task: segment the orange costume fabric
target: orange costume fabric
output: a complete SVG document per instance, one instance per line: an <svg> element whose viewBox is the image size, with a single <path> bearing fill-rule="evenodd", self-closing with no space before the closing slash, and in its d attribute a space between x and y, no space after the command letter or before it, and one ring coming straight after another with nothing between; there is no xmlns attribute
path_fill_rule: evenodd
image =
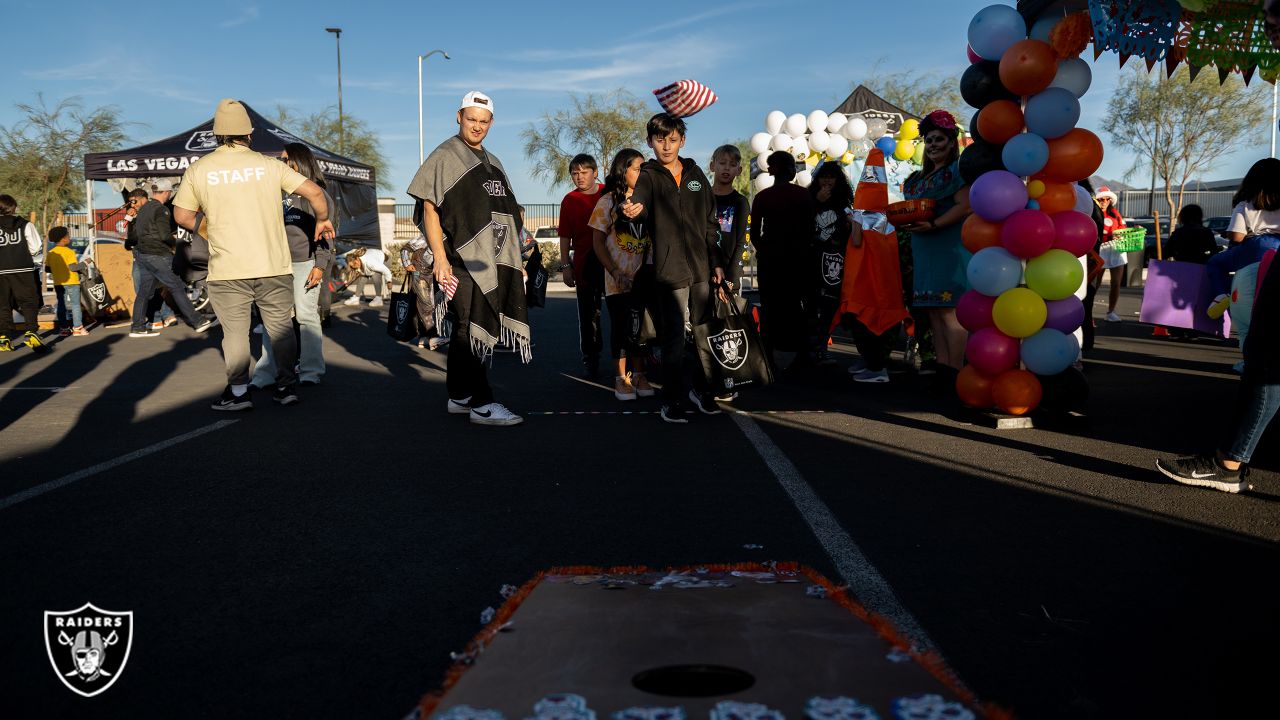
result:
<svg viewBox="0 0 1280 720"><path fill-rule="evenodd" d="M887 219L888 195L883 153L878 149L871 149L855 191L853 232L846 246L841 300L833 320L833 330L846 313L855 315L874 334L881 335L910 316L904 304L896 231Z"/></svg>

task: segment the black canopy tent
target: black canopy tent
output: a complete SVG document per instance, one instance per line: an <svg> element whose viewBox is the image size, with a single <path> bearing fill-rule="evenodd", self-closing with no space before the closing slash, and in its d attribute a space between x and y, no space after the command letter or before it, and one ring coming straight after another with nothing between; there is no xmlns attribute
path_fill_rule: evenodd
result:
<svg viewBox="0 0 1280 720"><path fill-rule="evenodd" d="M288 143L298 142L307 145L314 155L325 178L326 188L336 205L331 212L339 231L338 238L357 244L376 247L380 245L374 168L306 142L271 122L245 104L253 128L252 149L265 155L279 157ZM190 163L217 148L211 119L201 125L168 138L135 148L110 152L86 154L85 171L90 218L93 219L92 182L116 179L172 177L181 176Z"/></svg>
<svg viewBox="0 0 1280 720"><path fill-rule="evenodd" d="M860 84L833 112L837 112L847 115L856 114L866 119L882 119L886 121L889 133L896 133L905 120L919 118L884 99L865 86Z"/></svg>

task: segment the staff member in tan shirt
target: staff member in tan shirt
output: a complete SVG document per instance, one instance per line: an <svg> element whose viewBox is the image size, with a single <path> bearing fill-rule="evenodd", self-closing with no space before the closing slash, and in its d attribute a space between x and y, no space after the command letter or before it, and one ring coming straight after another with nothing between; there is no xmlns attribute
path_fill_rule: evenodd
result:
<svg viewBox="0 0 1280 720"><path fill-rule="evenodd" d="M298 351L290 317L294 302L291 257L281 211L282 193L300 195L313 206L316 222L316 239L331 239L335 235L323 189L283 163L249 149L253 127L244 106L236 100L224 99L219 104L212 125L219 147L187 168L174 203L174 219L182 226L195 233L197 212L205 213L210 253L207 286L210 300L223 328L223 350L229 382L220 399L211 406L214 410L235 411L253 408L248 392L251 367L249 340L251 306L257 305L277 360L275 401L285 406L297 402L295 365ZM308 278L308 288L317 284L318 278Z"/></svg>

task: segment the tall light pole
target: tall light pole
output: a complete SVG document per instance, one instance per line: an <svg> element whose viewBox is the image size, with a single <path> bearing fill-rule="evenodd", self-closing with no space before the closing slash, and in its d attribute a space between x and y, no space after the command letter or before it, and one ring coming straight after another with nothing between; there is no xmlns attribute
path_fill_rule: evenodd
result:
<svg viewBox="0 0 1280 720"><path fill-rule="evenodd" d="M427 54L418 56L418 71L419 139L419 161L421 166L425 158L424 151L423 110L423 85L422 66L424 60L437 53L442 54L445 60L450 60L449 54L442 50L437 49L429 52Z"/></svg>
<svg viewBox="0 0 1280 720"><path fill-rule="evenodd" d="M340 37L342 32L342 28L326 28L326 32L335 34L335 40L337 48L338 92L339 126L340 135L339 152L345 154L345 132L342 101L341 69Z"/></svg>

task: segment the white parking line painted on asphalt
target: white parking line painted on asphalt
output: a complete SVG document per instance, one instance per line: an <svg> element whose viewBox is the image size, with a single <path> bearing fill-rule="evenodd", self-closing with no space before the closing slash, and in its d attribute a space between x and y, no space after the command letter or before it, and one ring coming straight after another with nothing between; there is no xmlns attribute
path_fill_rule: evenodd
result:
<svg viewBox="0 0 1280 720"><path fill-rule="evenodd" d="M214 431L235 424L239 420L230 419L219 421L176 437L152 445L28 489L0 500L0 511L89 477Z"/></svg>
<svg viewBox="0 0 1280 720"><path fill-rule="evenodd" d="M773 473L815 535L858 601L869 610L887 618L921 650L936 649L925 630L915 618L900 602L889 583L885 580L790 460L746 412L731 412L730 416L751 443Z"/></svg>
<svg viewBox="0 0 1280 720"><path fill-rule="evenodd" d="M11 386L9 387L0 387L0 391L10 391L27 390L42 391L54 393L58 393L67 390L74 389L79 386L53 387L33 387Z"/></svg>

